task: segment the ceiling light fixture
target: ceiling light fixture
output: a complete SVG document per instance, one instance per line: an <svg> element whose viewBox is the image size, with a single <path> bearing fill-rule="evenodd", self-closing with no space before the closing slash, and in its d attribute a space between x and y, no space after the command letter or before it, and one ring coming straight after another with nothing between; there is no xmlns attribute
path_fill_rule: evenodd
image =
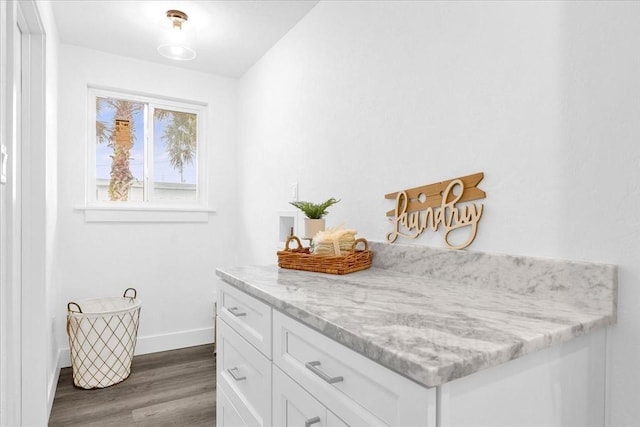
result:
<svg viewBox="0 0 640 427"><path fill-rule="evenodd" d="M176 60L191 60L195 58L196 54L195 50L190 47L183 26L188 20L188 15L182 11L176 10L168 10L166 13L167 18L171 21L172 25L170 30L166 35L167 39L164 43L160 44L157 49L160 54L165 57Z"/></svg>

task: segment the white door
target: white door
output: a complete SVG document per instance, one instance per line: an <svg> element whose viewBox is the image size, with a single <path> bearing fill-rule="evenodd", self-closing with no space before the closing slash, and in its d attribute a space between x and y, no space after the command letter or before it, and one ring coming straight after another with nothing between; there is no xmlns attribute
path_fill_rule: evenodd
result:
<svg viewBox="0 0 640 427"><path fill-rule="evenodd" d="M44 252L45 242L44 181L44 169L38 161L44 152L44 36L35 1L0 1L0 80L1 86L0 143L6 147L7 156L6 183L0 185L1 220L0 225L0 257L1 261L0 294L0 425L46 425L48 417L46 348L50 330L42 320L46 315L46 290Z"/></svg>
<svg viewBox="0 0 640 427"><path fill-rule="evenodd" d="M7 350L8 329L6 320L8 303L8 294L7 289L8 283L7 266L8 268L7 249L8 240L7 235L8 230L7 221L8 209L7 205L8 197L8 192L5 157L8 155L7 140L9 134L7 124L7 96L8 90L6 65L7 61L7 26L8 20L6 2L0 2L0 145L2 154L0 161L2 168L2 179L0 183L0 425L8 425L7 400L8 387Z"/></svg>
<svg viewBox="0 0 640 427"><path fill-rule="evenodd" d="M0 411L0 425L21 425L21 380L20 376L21 368L21 291L20 287L21 281L21 241L20 237L21 221L21 189L19 171L16 161L20 158L21 120L22 101L21 92L21 70L22 34L17 17L17 8L12 2L2 3L2 26L3 30L1 49L3 64L2 87L2 146L6 156L5 182L1 184L0 208L2 216L0 228L1 283L0 288L0 352L1 356L0 373L1 392Z"/></svg>

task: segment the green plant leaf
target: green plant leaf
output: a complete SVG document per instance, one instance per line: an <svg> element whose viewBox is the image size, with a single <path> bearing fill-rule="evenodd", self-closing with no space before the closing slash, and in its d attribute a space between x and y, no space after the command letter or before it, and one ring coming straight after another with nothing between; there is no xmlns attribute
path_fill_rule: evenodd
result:
<svg viewBox="0 0 640 427"><path fill-rule="evenodd" d="M292 205L299 209L304 213L307 218L312 219L320 219L328 213L327 209L340 201L334 198L331 198L320 204L304 201L300 201L288 202Z"/></svg>

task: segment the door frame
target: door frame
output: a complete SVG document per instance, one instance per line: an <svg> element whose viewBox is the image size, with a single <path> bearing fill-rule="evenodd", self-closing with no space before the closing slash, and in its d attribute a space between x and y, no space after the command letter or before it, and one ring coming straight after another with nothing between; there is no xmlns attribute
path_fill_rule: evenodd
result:
<svg viewBox="0 0 640 427"><path fill-rule="evenodd" d="M22 1L11 0L6 2L2 24L5 29L6 77L2 82L5 96L4 141L8 148L9 160L5 198L6 222L3 226L6 253L2 254L7 268L0 310L3 358L1 368L3 391L0 401L0 425L47 425L49 416L47 385L48 358L51 332L48 326L47 293L48 285L46 257L46 172L45 59L45 32L36 2L32 0Z"/></svg>
<svg viewBox="0 0 640 427"><path fill-rule="evenodd" d="M48 393L48 374L51 337L52 333L47 302L49 280L47 274L46 244L47 240L46 185L46 41L44 28L36 1L18 1L18 9L22 27L22 105L21 138L22 149L20 167L22 193L21 232L21 362L21 408L23 425L47 425L49 416Z"/></svg>

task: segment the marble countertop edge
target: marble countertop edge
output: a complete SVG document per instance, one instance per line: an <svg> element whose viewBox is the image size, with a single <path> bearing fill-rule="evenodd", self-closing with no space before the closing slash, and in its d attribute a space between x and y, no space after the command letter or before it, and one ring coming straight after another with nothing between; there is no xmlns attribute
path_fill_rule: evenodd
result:
<svg viewBox="0 0 640 427"><path fill-rule="evenodd" d="M497 345L495 349L488 351L478 351L451 362L440 362L434 367L414 362L401 353L392 350L353 333L329 320L296 305L277 298L260 288L258 284L247 283L241 278L222 270L217 270L216 274L239 289L345 346L401 375L427 387L434 387L479 371L493 367L546 348L563 343L594 330L616 324L615 310L611 315L599 316L593 314L592 319L576 324L561 326L545 334L540 334L520 342Z"/></svg>
<svg viewBox="0 0 640 427"><path fill-rule="evenodd" d="M568 341L617 323L618 271L616 265L589 262L451 250L409 245L395 245L379 242L369 242L374 255L372 268L344 276L279 269L277 265L216 268L216 275L233 286L343 345L407 378L427 387L433 387Z"/></svg>
<svg viewBox="0 0 640 427"><path fill-rule="evenodd" d="M320 318L312 313L298 308L288 303L273 306L285 314L362 355L421 385L429 387L435 387L480 371L492 368L535 352L564 343L595 330L615 324L609 319L599 319L576 326L570 326L556 330L551 334L537 336L525 342L515 343L502 346L493 351L480 352L472 356L450 363L439 363L437 367L427 366L407 360L403 356L377 344L366 340L325 319ZM396 368L402 365L402 369Z"/></svg>

